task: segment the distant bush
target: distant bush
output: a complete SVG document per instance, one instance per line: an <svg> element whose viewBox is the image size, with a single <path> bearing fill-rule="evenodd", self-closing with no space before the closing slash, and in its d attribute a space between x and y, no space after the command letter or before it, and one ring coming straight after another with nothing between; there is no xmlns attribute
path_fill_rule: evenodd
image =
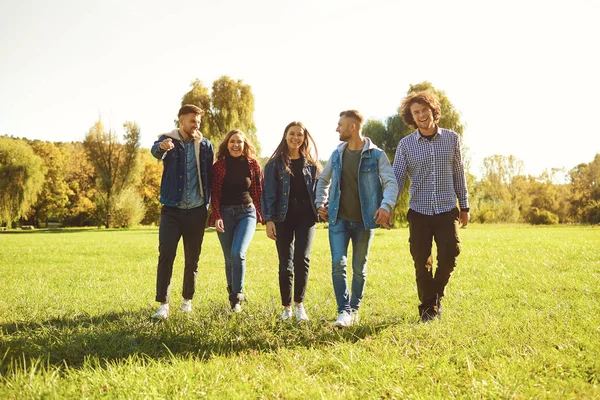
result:
<svg viewBox="0 0 600 400"><path fill-rule="evenodd" d="M537 225L555 225L559 223L559 216L547 210L543 209L539 209L534 207L530 213L528 217L528 221L532 224Z"/></svg>
<svg viewBox="0 0 600 400"><path fill-rule="evenodd" d="M137 192L134 188L127 188L116 199L111 214L111 225L114 227L126 228L138 225L145 215L145 208L142 197Z"/></svg>
<svg viewBox="0 0 600 400"><path fill-rule="evenodd" d="M482 200L477 206L477 211L473 213L473 217L472 218L474 222L487 223L498 223L505 222L514 223L520 221L521 217L518 204L513 202L505 202L501 200Z"/></svg>

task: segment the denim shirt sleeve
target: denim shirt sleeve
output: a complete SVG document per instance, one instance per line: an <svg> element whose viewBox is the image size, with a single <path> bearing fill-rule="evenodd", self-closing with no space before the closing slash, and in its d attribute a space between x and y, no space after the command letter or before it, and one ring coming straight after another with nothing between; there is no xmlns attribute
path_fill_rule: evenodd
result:
<svg viewBox="0 0 600 400"><path fill-rule="evenodd" d="M315 205L317 209L327 203L328 197L328 190L331 182L332 170L332 163L333 153L323 170L319 176L317 183L315 201Z"/></svg>
<svg viewBox="0 0 600 400"><path fill-rule="evenodd" d="M163 155L166 152L160 148L160 144L167 138L166 136L162 136L158 139L160 140L155 141L152 147L151 148L151 153L156 159L161 160Z"/></svg>
<svg viewBox="0 0 600 400"><path fill-rule="evenodd" d="M379 175L381 180L383 193L383 198L380 207L389 212L394 209L398 195L398 186L394 172L385 152L381 152L378 162Z"/></svg>
<svg viewBox="0 0 600 400"><path fill-rule="evenodd" d="M261 195L261 207L264 220L269 221L273 219L274 207L277 200L277 184L276 169L275 165L276 161L272 160L266 164L264 171L263 189Z"/></svg>

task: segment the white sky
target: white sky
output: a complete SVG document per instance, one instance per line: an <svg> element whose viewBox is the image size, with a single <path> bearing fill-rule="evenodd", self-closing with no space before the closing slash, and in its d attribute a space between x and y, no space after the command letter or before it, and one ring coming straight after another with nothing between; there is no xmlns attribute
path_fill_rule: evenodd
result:
<svg viewBox="0 0 600 400"><path fill-rule="evenodd" d="M600 87L600 0L541 1L517 0L490 1L266 0L127 1L123 0L3 0L0 4L0 134L54 141L80 141L100 115L106 125L121 134L126 120L138 121L142 131L142 147L150 147L158 133L172 129L181 98L196 77L208 87L223 74L251 85L255 100L255 121L265 157L273 151L287 122L301 119L315 138L322 158L326 159L337 144L336 126L340 110L356 108L369 118L383 119L395 113L410 84L428 80L438 89L444 90L468 126L463 139L468 148L472 171L477 174L483 158L492 154L513 155L524 161L526 173L537 175L547 168L569 168L591 160L600 150L600 132L592 119L598 114Z"/></svg>

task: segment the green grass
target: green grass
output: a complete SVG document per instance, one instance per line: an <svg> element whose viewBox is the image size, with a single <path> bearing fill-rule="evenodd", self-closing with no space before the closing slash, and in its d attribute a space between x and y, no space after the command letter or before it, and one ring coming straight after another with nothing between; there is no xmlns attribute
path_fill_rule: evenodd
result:
<svg viewBox="0 0 600 400"><path fill-rule="evenodd" d="M154 325L148 318L155 309L154 297L158 236L157 229L121 230L74 230L0 233L0 398L225 398L600 398L600 227L541 227L498 225L471 225L460 233L464 248L447 291L443 320L424 325L418 323L416 289L405 229L377 232L370 254L367 285L359 326L337 331L330 326L336 315L330 272L330 259L326 229L317 229L305 306L311 320L305 325L278 321L280 312L275 245L259 227L248 255L246 290L249 299L241 315L227 314L228 304L221 251L214 230L207 231L202 252L194 310L190 318L173 311L171 319ZM172 283L173 309L177 308L180 298L183 261L180 247Z"/></svg>

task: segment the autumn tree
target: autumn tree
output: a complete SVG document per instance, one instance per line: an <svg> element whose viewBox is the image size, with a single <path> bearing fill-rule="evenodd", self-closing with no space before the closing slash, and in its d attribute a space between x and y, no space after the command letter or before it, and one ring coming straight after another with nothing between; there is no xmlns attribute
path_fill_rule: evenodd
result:
<svg viewBox="0 0 600 400"><path fill-rule="evenodd" d="M63 149L51 142L35 140L30 144L35 153L39 156L42 162L42 167L44 175L44 183L41 191L33 207L33 215L37 225L41 220L47 223L49 219L62 219L67 213L67 206L69 203L69 197L72 193L66 178L67 166L66 168L67 159Z"/></svg>
<svg viewBox="0 0 600 400"><path fill-rule="evenodd" d="M145 225L149 225L154 224L158 225L160 220L161 205L159 201L161 179L162 177L162 163L151 155L149 149L141 149L140 154L141 165L143 170L141 180L137 188L138 192L142 199L146 211L141 223Z"/></svg>
<svg viewBox="0 0 600 400"><path fill-rule="evenodd" d="M135 183L138 178L137 170L138 164L138 151L140 143L140 130L136 122L125 122L124 144L120 142L116 134L112 130L106 131L100 119L95 123L86 136L84 143L84 147L88 158L94 167L97 187L100 196L98 198L100 209L105 217L105 227L110 227L110 215L113 210L114 200L122 190Z"/></svg>
<svg viewBox="0 0 600 400"><path fill-rule="evenodd" d="M97 207L95 201L98 191L95 183L96 179L94 167L86 155L84 147L82 142L73 142L69 143L63 143L59 146L64 152L66 159L66 181L70 190L66 214L62 224L65 226L91 226L98 225L99 221L96 216L96 211Z"/></svg>
<svg viewBox="0 0 600 400"><path fill-rule="evenodd" d="M25 217L30 210L31 206L35 203L44 183L44 177L41 159L25 141L6 137L0 137L0 224L5 224L9 227L21 217Z"/></svg>
<svg viewBox="0 0 600 400"><path fill-rule="evenodd" d="M223 76L213 82L212 89L209 95L208 89L197 79L191 83L191 89L182 97L182 104L193 104L203 109L206 113L201 122L201 130L211 141L216 148L225 136L231 129L239 129L243 131L256 148L258 154L260 154L261 148L256 132L253 115L254 111L254 98L250 87L241 80L234 80L227 76Z"/></svg>

